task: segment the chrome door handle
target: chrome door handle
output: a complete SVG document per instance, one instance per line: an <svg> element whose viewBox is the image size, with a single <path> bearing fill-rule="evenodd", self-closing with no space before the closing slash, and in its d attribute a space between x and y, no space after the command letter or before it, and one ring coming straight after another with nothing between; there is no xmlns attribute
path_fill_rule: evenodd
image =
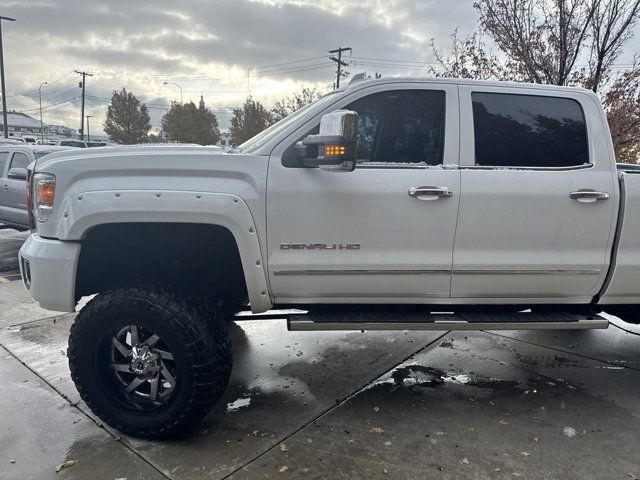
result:
<svg viewBox="0 0 640 480"><path fill-rule="evenodd" d="M590 190L580 190L569 193L569 198L585 203L591 203L595 202L599 200L606 200L610 198L609 193L605 192L601 192Z"/></svg>
<svg viewBox="0 0 640 480"><path fill-rule="evenodd" d="M444 198L450 197L453 195L451 190L449 188L443 187L419 186L421 187L411 187L408 191L408 195L415 198L427 200L431 199ZM431 197L429 198L420 198L422 197Z"/></svg>

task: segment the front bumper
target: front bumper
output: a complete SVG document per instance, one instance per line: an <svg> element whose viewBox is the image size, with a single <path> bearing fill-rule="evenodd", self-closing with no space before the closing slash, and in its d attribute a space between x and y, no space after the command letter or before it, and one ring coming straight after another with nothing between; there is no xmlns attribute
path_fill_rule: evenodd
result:
<svg viewBox="0 0 640 480"><path fill-rule="evenodd" d="M43 238L36 234L32 234L23 245L19 253L19 263L24 285L30 293L34 300L43 308L50 310L64 312L75 312L75 282L77 265L81 247L80 243L55 240Z"/></svg>

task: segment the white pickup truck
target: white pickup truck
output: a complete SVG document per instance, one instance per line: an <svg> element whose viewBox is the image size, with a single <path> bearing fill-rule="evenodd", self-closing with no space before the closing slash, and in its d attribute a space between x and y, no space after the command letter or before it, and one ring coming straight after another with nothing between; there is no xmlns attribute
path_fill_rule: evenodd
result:
<svg viewBox="0 0 640 480"><path fill-rule="evenodd" d="M225 323L248 305L254 315L277 308L299 308L309 313L288 318L290 329L299 329L606 328L607 321L595 314L605 310L633 323L640 320L640 174L617 168L604 110L595 94L581 89L521 84L392 78L357 82L321 98L226 154L206 147L133 147L88 149L47 155L29 174L29 202L34 231L19 253L24 283L41 307L72 313L81 297L97 294L78 314L70 336L68 354L72 376L83 399L103 421L129 434L148 437L172 436L200 419L220 397L228 382L233 357Z"/></svg>

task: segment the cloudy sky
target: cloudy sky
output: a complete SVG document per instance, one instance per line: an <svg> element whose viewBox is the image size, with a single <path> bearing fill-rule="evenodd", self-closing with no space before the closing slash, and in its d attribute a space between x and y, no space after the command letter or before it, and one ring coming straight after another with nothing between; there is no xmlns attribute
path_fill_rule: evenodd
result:
<svg viewBox="0 0 640 480"><path fill-rule="evenodd" d="M472 0L158 0L151 2L140 0L1 0L0 14L17 18L15 23L3 22L8 107L38 117L38 87L44 80L50 83L42 88L45 123L59 123L78 129L80 121L78 77L73 70L84 70L93 74L87 81L87 114L92 115L90 132L101 133L106 106L113 90L125 87L147 103L156 129L169 102L180 99L179 87L164 82L174 82L182 87L184 100L198 101L201 95L218 116L223 128L230 117L230 108L240 105L248 93L268 104L305 84L327 87L333 83L335 64L328 59L328 50L341 46L352 47L349 72L379 72L385 75L425 75L425 63L434 62L428 42L432 38L446 48L448 37L457 26L463 36L477 29L477 17ZM640 48L640 39L636 38L625 55L627 60Z"/></svg>

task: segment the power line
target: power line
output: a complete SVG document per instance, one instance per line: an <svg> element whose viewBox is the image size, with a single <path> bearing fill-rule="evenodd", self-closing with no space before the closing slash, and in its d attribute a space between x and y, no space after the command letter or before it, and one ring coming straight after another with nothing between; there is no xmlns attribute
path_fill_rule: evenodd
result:
<svg viewBox="0 0 640 480"><path fill-rule="evenodd" d="M71 99L51 105L42 108L44 113L45 113L57 110L71 104L76 101L80 99L80 97L76 97ZM27 110L20 109L18 112L28 114L35 114L38 110L33 109Z"/></svg>
<svg viewBox="0 0 640 480"><path fill-rule="evenodd" d="M351 65L360 66L366 66L382 68L393 69L411 70L424 71L428 68L439 68L436 66L425 65L424 67L413 66L399 65L386 64L382 63L366 62L359 62L355 61L350 63Z"/></svg>
<svg viewBox="0 0 640 480"><path fill-rule="evenodd" d="M250 68L257 74L261 76L277 76L295 73L299 73L327 68L327 65L323 63L311 63L328 57L324 56L319 56L285 62L262 65ZM234 76L220 75L214 76L203 74L196 75L178 76L166 75L139 75L131 76L131 78L146 79L181 79L189 81L206 80L219 80L226 81L243 79L245 76ZM55 100L70 93L72 86L68 81L62 81L74 73L74 72L69 72L48 83L51 85L60 82L62 83L49 88L43 93L43 99L50 101ZM198 90L185 90L185 92L195 93L232 94L242 93L245 91L207 90ZM22 96L31 97L36 94L37 90L29 90L24 92L12 95L12 97ZM110 85L102 83L94 84L106 88L120 88L121 86ZM138 87L136 90L149 91L149 93L158 89ZM30 104L25 108L31 108ZM75 72L81 74L83 72Z"/></svg>
<svg viewBox="0 0 640 480"><path fill-rule="evenodd" d="M171 108L171 104L149 103L145 103L147 108L158 109L167 109ZM223 115L226 114L233 114L232 111L225 110L225 107L224 107L208 108L214 113ZM92 95L87 95L87 99L95 100L103 102L108 102L112 100L104 97L100 97ZM231 109L234 107L226 107L227 108Z"/></svg>
<svg viewBox="0 0 640 480"><path fill-rule="evenodd" d="M75 94L75 88L77 87L70 88L72 87L68 87L68 89L58 94L48 98L47 99L46 95L43 95L43 99L48 101L51 102L56 100L62 97L67 96L70 94ZM30 104L24 105L20 108L25 109L29 109L37 107L40 103L33 103L35 104Z"/></svg>
<svg viewBox="0 0 640 480"><path fill-rule="evenodd" d="M37 89L27 91L22 93L12 94L14 95L8 95L8 97L26 96L29 97L36 95L38 93L38 89L36 88ZM64 75L52 81L48 82L48 86L50 87L52 85L73 74L75 72L69 72ZM52 88L56 89L54 88L60 88L60 86L57 86ZM47 89L51 91L51 88Z"/></svg>
<svg viewBox="0 0 640 480"><path fill-rule="evenodd" d="M49 112L59 110L67 106L72 105L74 101L78 100L81 97L77 97L74 99L59 105L53 108L51 108L45 111L45 112Z"/></svg>
<svg viewBox="0 0 640 480"><path fill-rule="evenodd" d="M421 61L401 60L393 59L387 59L368 57L351 56L350 59L356 60L374 61L378 62L391 63L410 64L433 65L437 65L434 63L425 62Z"/></svg>
<svg viewBox="0 0 640 480"><path fill-rule="evenodd" d="M253 67L252 69L259 69L263 68L270 67L280 66L306 62L315 60L324 59L327 57L325 56L318 56L320 57L315 57L304 59L285 62L266 65L258 66Z"/></svg>
<svg viewBox="0 0 640 480"><path fill-rule="evenodd" d="M314 70L327 67L326 63L318 63L316 64L308 65L276 71L266 72L265 76L270 76ZM217 77L180 77L182 76L166 77L183 81L212 80L242 80L247 79L245 75L241 76L233 76L227 77L223 76ZM111 87L110 85L102 84L95 84L95 85L107 87L107 88ZM189 91L196 92L201 92L201 90L185 90L185 92ZM138 90L156 90L154 89L145 89L141 88ZM220 93L225 93L225 91L213 91ZM152 77L147 77L148 79Z"/></svg>
<svg viewBox="0 0 640 480"><path fill-rule="evenodd" d="M245 79L245 75L232 76L224 75L213 75L202 73L201 74L183 75L160 74L140 75L126 75L130 78L161 80L173 79L182 80L197 80L218 79L222 80L237 79ZM257 73L284 72L291 69L295 70L300 67L306 67L312 65L299 65L292 67L281 68L279 67L296 64L312 62L328 58L325 56L319 56L305 59L295 60L287 62L257 66L244 67L243 70L250 70Z"/></svg>
<svg viewBox="0 0 640 480"><path fill-rule="evenodd" d="M43 112L49 111L53 109L50 107L55 107L59 105L62 105L71 103L79 99L81 97L75 96L77 97L72 98L52 104L44 106L43 108ZM30 113L36 113L40 109L36 108L23 108L19 109L20 112L29 114Z"/></svg>

